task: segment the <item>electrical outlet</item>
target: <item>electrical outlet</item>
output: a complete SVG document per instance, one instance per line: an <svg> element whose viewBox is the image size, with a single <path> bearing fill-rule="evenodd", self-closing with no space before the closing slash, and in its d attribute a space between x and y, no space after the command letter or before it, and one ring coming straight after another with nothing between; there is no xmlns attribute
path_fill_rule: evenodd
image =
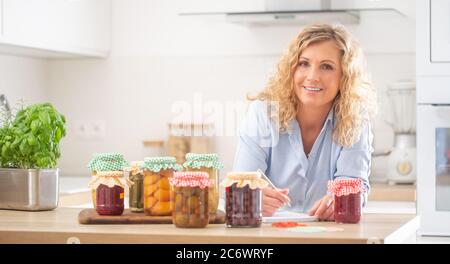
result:
<svg viewBox="0 0 450 264"><path fill-rule="evenodd" d="M87 133L88 127L87 122L82 120L76 120L74 126L74 133L77 138L83 139L87 139L87 137L88 131Z"/></svg>
<svg viewBox="0 0 450 264"><path fill-rule="evenodd" d="M75 123L74 131L77 138L84 140L99 140L103 138L104 138L106 129L106 124L104 120L76 120Z"/></svg>
<svg viewBox="0 0 450 264"><path fill-rule="evenodd" d="M98 140L104 138L106 129L106 125L104 120L97 120L90 122L91 130L92 134L91 134L93 139L97 139Z"/></svg>

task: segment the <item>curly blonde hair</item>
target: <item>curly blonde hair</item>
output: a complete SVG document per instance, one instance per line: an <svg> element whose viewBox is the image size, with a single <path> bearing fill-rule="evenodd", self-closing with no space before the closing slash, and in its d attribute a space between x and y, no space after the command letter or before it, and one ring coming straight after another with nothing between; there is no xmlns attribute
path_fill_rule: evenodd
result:
<svg viewBox="0 0 450 264"><path fill-rule="evenodd" d="M271 76L268 83L263 91L253 97L247 96L249 100L275 101L279 102L279 107L278 116L270 116L279 123L280 131L286 131L289 121L296 117L297 109L299 102L294 89L293 75L298 64L299 58L303 51L309 46L314 43L330 40L334 41L341 52L341 58L342 78L340 82L339 91L334 101L334 109L337 122L333 132L333 141L342 146L351 146L359 140L363 121L368 120L375 115L377 111L376 98L376 93L365 71L363 55L358 43L353 39L344 27L324 24L314 24L304 28L299 34L290 44L287 51L282 57L278 64L277 70L273 76Z"/></svg>

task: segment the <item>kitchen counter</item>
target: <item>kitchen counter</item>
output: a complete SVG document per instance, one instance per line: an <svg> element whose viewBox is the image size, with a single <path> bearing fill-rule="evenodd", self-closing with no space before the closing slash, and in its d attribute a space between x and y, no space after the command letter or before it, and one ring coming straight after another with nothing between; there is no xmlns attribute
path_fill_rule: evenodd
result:
<svg viewBox="0 0 450 264"><path fill-rule="evenodd" d="M412 202L416 201L416 185L410 184L400 184L392 185L385 183L371 183L371 190L369 194L368 201L391 201Z"/></svg>
<svg viewBox="0 0 450 264"><path fill-rule="evenodd" d="M338 227L343 231L312 233L299 233L276 229L269 224L263 224L261 228L228 228L223 224L212 224L203 229L187 229L177 228L173 225L162 224L158 225L80 225L77 220L78 214L82 209L60 207L52 211L34 212L0 210L0 243L178 243L182 244L189 243L333 243L399 243L416 242L408 240L414 237L419 223L419 218L412 214L364 214L359 224L337 224L333 222L322 222L306 223L309 226Z"/></svg>

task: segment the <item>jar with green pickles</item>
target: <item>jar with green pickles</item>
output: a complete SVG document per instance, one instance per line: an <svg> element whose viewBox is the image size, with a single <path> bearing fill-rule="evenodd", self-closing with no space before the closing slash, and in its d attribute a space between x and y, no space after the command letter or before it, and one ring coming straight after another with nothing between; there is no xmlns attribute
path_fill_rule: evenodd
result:
<svg viewBox="0 0 450 264"><path fill-rule="evenodd" d="M99 215L121 215L124 210L124 188L128 185L133 184L123 177L124 175L124 168L128 165L121 154L115 153L101 153L93 155L94 157L89 164L89 168L96 174L90 181L88 186L93 190L95 190L95 196L93 200L96 210Z"/></svg>
<svg viewBox="0 0 450 264"><path fill-rule="evenodd" d="M175 172L173 177L169 179L173 191L173 195L175 198L174 210L172 216L172 220L176 227L187 228L203 228L207 226L209 222L208 194L208 190L212 183L207 173L203 172L196 172L188 171L186 172Z"/></svg>
<svg viewBox="0 0 450 264"><path fill-rule="evenodd" d="M134 161L129 168L126 169L129 171L129 180L134 184L130 187L129 194L129 207L131 212L139 213L144 212L144 193L143 173L141 167L144 161Z"/></svg>
<svg viewBox="0 0 450 264"><path fill-rule="evenodd" d="M171 216L173 209L173 197L171 194L169 179L172 177L174 172L177 171L182 170L182 166L176 163L175 157L146 157L141 167L143 171L144 177L143 181L144 183L144 211L147 215L156 216Z"/></svg>
<svg viewBox="0 0 450 264"><path fill-rule="evenodd" d="M213 184L209 187L208 193L209 207L209 212L212 214L216 214L218 208L219 200L219 170L223 168L223 164L219 160L217 154L211 153L207 154L193 153L187 153L185 158L187 159L183 165L187 171L197 171L204 172L208 173L209 177Z"/></svg>

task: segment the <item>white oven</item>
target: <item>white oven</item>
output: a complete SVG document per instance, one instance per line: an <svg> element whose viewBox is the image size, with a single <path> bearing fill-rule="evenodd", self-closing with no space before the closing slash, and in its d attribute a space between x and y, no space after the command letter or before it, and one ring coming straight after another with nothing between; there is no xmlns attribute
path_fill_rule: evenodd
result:
<svg viewBox="0 0 450 264"><path fill-rule="evenodd" d="M417 111L417 211L420 216L421 225L417 233L424 235L450 236L450 0L416 0L417 11L416 32Z"/></svg>
<svg viewBox="0 0 450 264"><path fill-rule="evenodd" d="M417 185L418 189L417 200L417 206L418 212L421 218L421 226L419 233L425 235L445 235L450 236L450 105L418 105L417 126L417 143L418 171Z"/></svg>

